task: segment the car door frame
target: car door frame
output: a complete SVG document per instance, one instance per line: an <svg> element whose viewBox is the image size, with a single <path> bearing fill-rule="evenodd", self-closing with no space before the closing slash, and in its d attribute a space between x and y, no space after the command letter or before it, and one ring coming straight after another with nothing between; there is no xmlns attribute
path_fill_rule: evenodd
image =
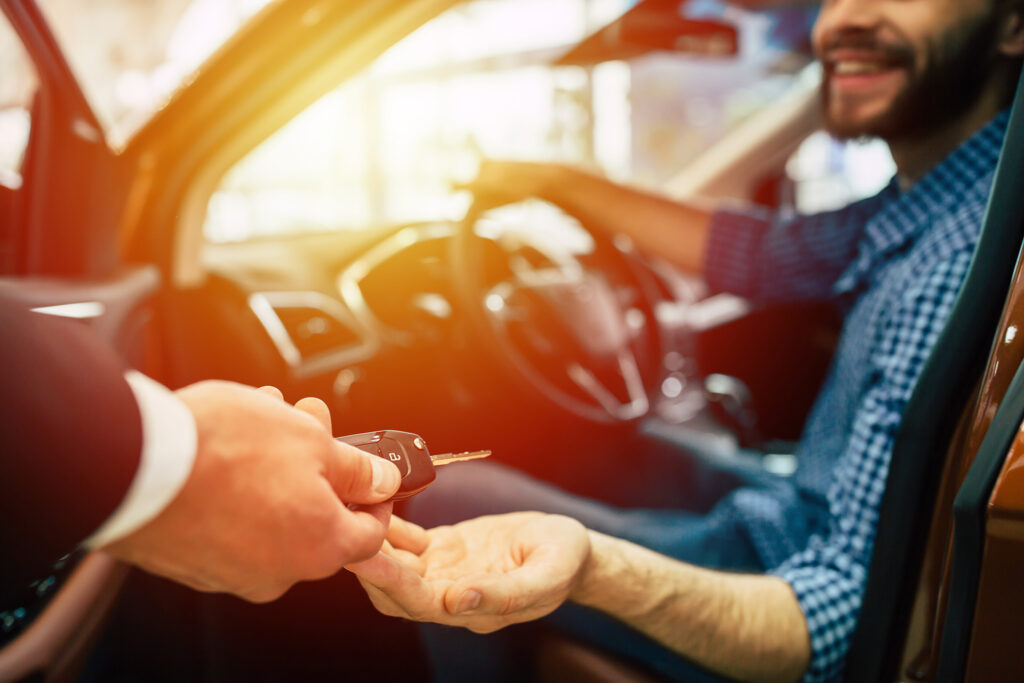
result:
<svg viewBox="0 0 1024 683"><path fill-rule="evenodd" d="M33 0L0 0L0 8L20 39L36 71L38 86L31 108L31 128L21 171L22 187L11 190L9 260L0 276L0 291L41 313L80 319L116 348L129 364L144 370L150 364L152 316L149 301L160 285L160 272L154 265L125 265L118 241L119 196L113 178L115 157L105 142L101 127L89 106L40 9ZM17 680L36 674L47 680L72 680L79 673L112 607L128 569L101 553L91 553L79 562L59 588L43 597L48 603L26 629L0 651L0 680Z"/></svg>

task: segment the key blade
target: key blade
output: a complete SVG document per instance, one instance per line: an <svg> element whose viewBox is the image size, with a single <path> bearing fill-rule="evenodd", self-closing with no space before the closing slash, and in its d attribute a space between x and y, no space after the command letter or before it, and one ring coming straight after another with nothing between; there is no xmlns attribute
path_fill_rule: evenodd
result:
<svg viewBox="0 0 1024 683"><path fill-rule="evenodd" d="M480 450L478 451L471 451L459 453L451 453L435 454L430 456L432 463L435 467L448 464L489 457L492 451L488 450Z"/></svg>

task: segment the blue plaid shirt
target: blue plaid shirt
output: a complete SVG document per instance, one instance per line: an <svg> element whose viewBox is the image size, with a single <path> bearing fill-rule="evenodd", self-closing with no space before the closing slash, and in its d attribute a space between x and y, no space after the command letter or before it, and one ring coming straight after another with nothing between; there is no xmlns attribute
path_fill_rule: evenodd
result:
<svg viewBox="0 0 1024 683"><path fill-rule="evenodd" d="M765 566L792 586L806 618L811 640L812 662L804 680L821 681L839 678L859 612L895 435L918 375L949 314L973 255L1008 117L1005 111L962 145L904 194L894 182L878 195L834 212L803 216L719 212L713 220L707 259L707 276L711 287L767 303L803 300L834 300L847 312L836 356L801 438L795 486L776 495L753 489L739 489L714 511L726 523L741 527L757 548Z"/></svg>

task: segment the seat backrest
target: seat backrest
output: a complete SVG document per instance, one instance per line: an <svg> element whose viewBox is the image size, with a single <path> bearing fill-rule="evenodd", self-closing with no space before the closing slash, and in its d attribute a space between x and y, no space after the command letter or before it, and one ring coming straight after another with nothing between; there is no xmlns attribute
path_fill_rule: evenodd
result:
<svg viewBox="0 0 1024 683"><path fill-rule="evenodd" d="M950 317L927 361L907 405L894 446L862 608L847 661L845 680L872 682L899 679L899 657L929 525L935 506L935 496L942 467L956 424L985 366L1024 235L1024 197L1019 182L1024 173L1024 88L1019 81L1008 128L975 253Z"/></svg>

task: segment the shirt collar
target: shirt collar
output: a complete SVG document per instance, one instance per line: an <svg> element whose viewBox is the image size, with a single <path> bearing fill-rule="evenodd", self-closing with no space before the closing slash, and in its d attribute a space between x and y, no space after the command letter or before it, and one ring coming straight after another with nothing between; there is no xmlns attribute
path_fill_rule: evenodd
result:
<svg viewBox="0 0 1024 683"><path fill-rule="evenodd" d="M837 294L855 289L889 254L900 249L925 228L940 224L939 218L952 214L954 207L970 197L981 181L992 173L996 165L1009 119L1009 110L1002 112L963 143L906 192L901 193L895 178L881 194L883 205L880 211L866 223L858 245L858 256L836 283Z"/></svg>

